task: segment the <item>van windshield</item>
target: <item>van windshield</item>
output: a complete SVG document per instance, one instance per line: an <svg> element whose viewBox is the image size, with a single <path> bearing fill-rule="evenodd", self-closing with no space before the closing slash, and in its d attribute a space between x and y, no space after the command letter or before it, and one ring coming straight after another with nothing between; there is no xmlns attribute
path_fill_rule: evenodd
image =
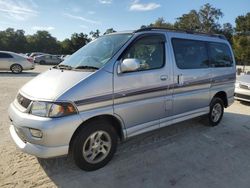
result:
<svg viewBox="0 0 250 188"><path fill-rule="evenodd" d="M108 62L117 51L131 38L132 34L114 34L112 35L106 35L102 36L86 45L73 54L68 58L58 65L58 67L66 67L74 69L97 69L101 68L104 64Z"/></svg>

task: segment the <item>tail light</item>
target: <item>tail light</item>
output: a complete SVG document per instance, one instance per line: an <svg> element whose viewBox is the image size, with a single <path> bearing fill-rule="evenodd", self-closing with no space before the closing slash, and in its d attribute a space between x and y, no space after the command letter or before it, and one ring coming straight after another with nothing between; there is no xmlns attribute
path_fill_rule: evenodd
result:
<svg viewBox="0 0 250 188"><path fill-rule="evenodd" d="M26 59L31 63L33 63L34 59L33 61L33 58L30 57Z"/></svg>

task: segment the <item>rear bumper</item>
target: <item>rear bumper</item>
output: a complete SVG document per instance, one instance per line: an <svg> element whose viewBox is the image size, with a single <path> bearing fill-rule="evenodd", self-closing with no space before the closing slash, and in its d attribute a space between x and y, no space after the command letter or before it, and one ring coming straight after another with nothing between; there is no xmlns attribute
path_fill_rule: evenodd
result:
<svg viewBox="0 0 250 188"><path fill-rule="evenodd" d="M23 67L23 70L31 70L35 69L35 64L33 64L30 66L31 65Z"/></svg>
<svg viewBox="0 0 250 188"><path fill-rule="evenodd" d="M49 147L47 147L38 145L29 143L30 142L24 142L17 134L13 125L11 125L9 129L11 136L15 143L18 148L22 151L29 154L34 155L41 158L48 158L65 155L68 153L68 146Z"/></svg>

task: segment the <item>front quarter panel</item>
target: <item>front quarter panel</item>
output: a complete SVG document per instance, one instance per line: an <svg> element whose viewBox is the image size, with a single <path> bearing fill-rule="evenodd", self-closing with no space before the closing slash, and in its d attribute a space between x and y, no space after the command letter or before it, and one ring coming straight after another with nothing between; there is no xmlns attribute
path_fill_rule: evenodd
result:
<svg viewBox="0 0 250 188"><path fill-rule="evenodd" d="M113 95L112 78L112 74L101 69L93 74L87 78L83 80L64 93L64 94L57 99L60 101L71 101L75 103L80 115L81 115L83 121L94 116L102 114L113 114Z"/></svg>

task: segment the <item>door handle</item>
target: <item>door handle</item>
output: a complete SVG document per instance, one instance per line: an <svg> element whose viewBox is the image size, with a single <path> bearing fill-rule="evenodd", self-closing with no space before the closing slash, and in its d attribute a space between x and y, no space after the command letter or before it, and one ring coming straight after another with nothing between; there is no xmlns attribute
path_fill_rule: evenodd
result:
<svg viewBox="0 0 250 188"><path fill-rule="evenodd" d="M162 81L166 81L168 77L167 75L161 75L160 78Z"/></svg>

